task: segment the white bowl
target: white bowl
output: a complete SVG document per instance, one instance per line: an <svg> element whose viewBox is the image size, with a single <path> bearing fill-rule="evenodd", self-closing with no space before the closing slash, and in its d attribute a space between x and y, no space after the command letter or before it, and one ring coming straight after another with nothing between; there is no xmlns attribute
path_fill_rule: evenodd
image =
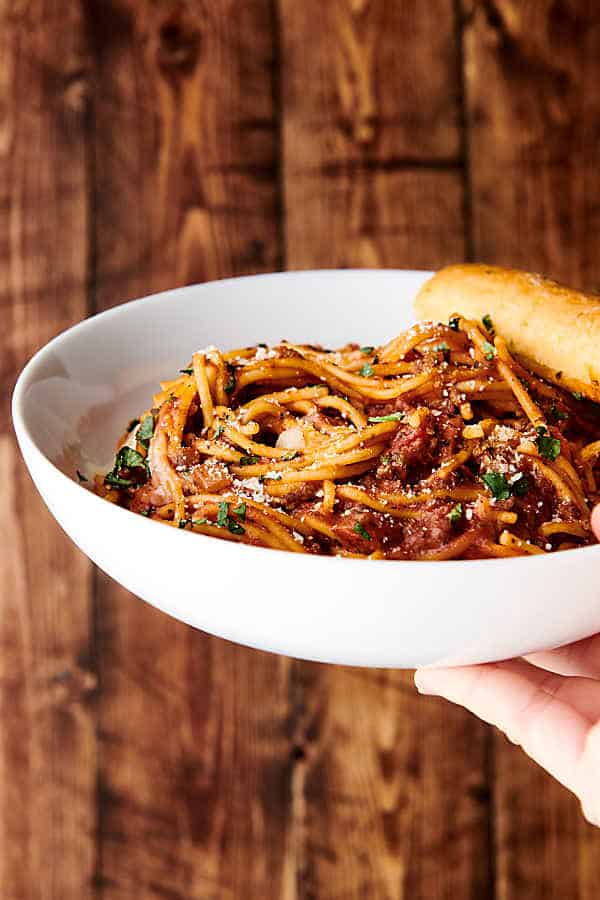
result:
<svg viewBox="0 0 600 900"><path fill-rule="evenodd" d="M76 468L89 474L109 468L116 440L126 422L145 407L159 380L176 374L196 349L211 343L226 348L285 338L334 346L353 339L363 344L382 343L412 323L412 298L429 272L347 270L277 274L228 280L175 290L123 305L85 321L55 338L30 361L19 378L13 397L14 423L22 453L41 495L63 529L94 562L129 590L171 615L206 631L246 645L307 659L366 666L409 667L425 664L452 664L496 660L571 641L600 630L600 546L550 555L497 560L432 562L375 561L314 557L235 544L167 527L103 501L73 480Z"/></svg>

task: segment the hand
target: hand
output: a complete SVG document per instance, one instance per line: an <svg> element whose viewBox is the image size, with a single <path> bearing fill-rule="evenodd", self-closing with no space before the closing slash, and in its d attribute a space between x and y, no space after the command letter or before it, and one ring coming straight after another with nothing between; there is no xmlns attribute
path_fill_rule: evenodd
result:
<svg viewBox="0 0 600 900"><path fill-rule="evenodd" d="M593 824L600 826L600 634L559 649L532 654L524 660L512 660L499 663L444 669L420 669L415 674L415 683L421 693L441 696L465 707L487 722L495 725L580 799L585 817ZM594 532L600 541L600 505L591 516Z"/></svg>

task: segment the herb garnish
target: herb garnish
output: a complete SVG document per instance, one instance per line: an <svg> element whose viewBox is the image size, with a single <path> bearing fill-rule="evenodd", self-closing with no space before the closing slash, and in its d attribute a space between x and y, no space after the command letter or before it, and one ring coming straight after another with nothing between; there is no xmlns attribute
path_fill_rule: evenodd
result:
<svg viewBox="0 0 600 900"><path fill-rule="evenodd" d="M502 473L488 472L482 476L482 479L493 495L496 500L507 500L510 496L510 488L506 478Z"/></svg>
<svg viewBox="0 0 600 900"><path fill-rule="evenodd" d="M142 422L136 436L138 443L147 450L149 445L150 440L153 436L155 424L154 417L151 415L147 415Z"/></svg>
<svg viewBox="0 0 600 900"><path fill-rule="evenodd" d="M453 525L457 523L462 518L463 512L463 507L461 503L457 503L451 510L448 515L449 520Z"/></svg>
<svg viewBox="0 0 600 900"><path fill-rule="evenodd" d="M123 488L133 487L139 480L130 479L121 477L119 473L122 469L135 470L143 469L144 475L143 482L145 482L150 474L148 464L146 458L137 451L127 446L123 446L117 453L113 469L106 475L104 480L106 484L116 487Z"/></svg>
<svg viewBox="0 0 600 900"><path fill-rule="evenodd" d="M185 529L189 522L187 519L181 519L178 523L178 528L181 529Z"/></svg>
<svg viewBox="0 0 600 900"><path fill-rule="evenodd" d="M232 365L228 364L227 369L228 367L229 376L228 380L225 385L224 388L225 393L229 394L233 392L236 386L235 371Z"/></svg>
<svg viewBox="0 0 600 900"><path fill-rule="evenodd" d="M396 412L387 415L379 416L372 416L368 417L368 423L379 423L397 421L401 421L406 415L402 412Z"/></svg>
<svg viewBox="0 0 600 900"><path fill-rule="evenodd" d="M242 455L238 461L238 465L243 466L247 466L252 465L260 461L258 456L249 454L250 455Z"/></svg>
<svg viewBox="0 0 600 900"><path fill-rule="evenodd" d="M485 328L488 332L493 333L494 329L493 322L490 315L488 313L482 317L482 322Z"/></svg>
<svg viewBox="0 0 600 900"><path fill-rule="evenodd" d="M459 326L460 318L459 316L454 316L449 319L449 327L453 330L457 331L459 330Z"/></svg>
<svg viewBox="0 0 600 900"><path fill-rule="evenodd" d="M433 348L432 348L434 352L445 352L450 350L450 348L446 341L443 341L433 346Z"/></svg>
<svg viewBox="0 0 600 900"><path fill-rule="evenodd" d="M182 374L189 375L193 375L193 368L189 367L187 368L183 368L178 371Z"/></svg>
<svg viewBox="0 0 600 900"><path fill-rule="evenodd" d="M216 522L219 527L224 527L227 525L229 516L229 508L227 502L224 501L219 504Z"/></svg>
<svg viewBox="0 0 600 900"><path fill-rule="evenodd" d="M496 350L494 346L489 342L485 340L483 347L485 359L489 361L493 360L496 354Z"/></svg>
<svg viewBox="0 0 600 900"><path fill-rule="evenodd" d="M283 460L288 461L292 460L296 458L300 455L298 450L290 450L281 457Z"/></svg>
<svg viewBox="0 0 600 900"><path fill-rule="evenodd" d="M374 373L373 367L370 363L366 363L359 369L359 375L366 377L371 377Z"/></svg>
<svg viewBox="0 0 600 900"><path fill-rule="evenodd" d="M218 439L223 432L224 430L224 426L222 422L218 421L217 427L216 427L214 435L214 440Z"/></svg>
<svg viewBox="0 0 600 900"><path fill-rule="evenodd" d="M560 454L561 450L561 445L560 440L549 435L545 426L540 426L536 428L537 434L535 441L540 455L553 462Z"/></svg>
<svg viewBox="0 0 600 900"><path fill-rule="evenodd" d="M356 522L353 528L353 531L361 536L363 539L371 541L373 539L369 533L360 522Z"/></svg>
<svg viewBox="0 0 600 900"><path fill-rule="evenodd" d="M583 400L583 395L582 393L578 391L574 391L572 395L576 400Z"/></svg>
<svg viewBox="0 0 600 900"><path fill-rule="evenodd" d="M518 473L510 482L510 490L513 495L521 497L526 495L529 489L529 481L523 473Z"/></svg>
<svg viewBox="0 0 600 900"><path fill-rule="evenodd" d="M239 517L244 520L246 512L246 503L242 501L237 507L233 509L233 513Z"/></svg>
<svg viewBox="0 0 600 900"><path fill-rule="evenodd" d="M229 531L233 534L241 535L245 533L245 530L243 526L234 520L230 519L229 518L227 526Z"/></svg>
<svg viewBox="0 0 600 900"><path fill-rule="evenodd" d="M227 527L232 534L245 534L245 529L237 522L229 517L229 506L227 502L224 501L219 504L216 523L220 527ZM244 515L245 513L245 503L244 506Z"/></svg>
<svg viewBox="0 0 600 900"><path fill-rule="evenodd" d="M283 476L282 473L278 472L267 472L263 477L264 479L273 480L281 480Z"/></svg>
<svg viewBox="0 0 600 900"><path fill-rule="evenodd" d="M195 526L210 524L208 519L204 518L199 518L201 519L193 519L192 521L192 525Z"/></svg>
<svg viewBox="0 0 600 900"><path fill-rule="evenodd" d="M364 347L360 347L360 352L365 355L369 355L372 354L375 348L372 346L362 346Z"/></svg>
<svg viewBox="0 0 600 900"><path fill-rule="evenodd" d="M88 482L89 479L77 469L76 472L78 479L80 483L87 482Z"/></svg>
<svg viewBox="0 0 600 900"><path fill-rule="evenodd" d="M568 418L568 414L564 412L557 407L555 403L553 403L549 410L548 415L552 420L557 422Z"/></svg>

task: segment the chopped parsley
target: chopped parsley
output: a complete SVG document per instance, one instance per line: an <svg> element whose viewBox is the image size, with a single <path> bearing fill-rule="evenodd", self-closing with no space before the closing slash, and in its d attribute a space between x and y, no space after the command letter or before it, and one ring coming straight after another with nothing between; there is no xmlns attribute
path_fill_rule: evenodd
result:
<svg viewBox="0 0 600 900"><path fill-rule="evenodd" d="M489 342L485 340L483 347L485 359L489 361L493 360L496 354L496 350L494 346Z"/></svg>
<svg viewBox="0 0 600 900"><path fill-rule="evenodd" d="M359 375L366 377L371 377L374 373L373 367L370 363L366 363L359 369Z"/></svg>
<svg viewBox="0 0 600 900"><path fill-rule="evenodd" d="M189 523L190 522L186 519L181 519L178 523L178 528L181 529L185 529Z"/></svg>
<svg viewBox="0 0 600 900"><path fill-rule="evenodd" d="M368 423L381 423L386 422L401 421L406 415L402 412L396 412L387 415L379 416L372 416L368 417Z"/></svg>
<svg viewBox="0 0 600 900"><path fill-rule="evenodd" d="M513 495L521 497L526 495L530 486L527 477L522 473L518 473L510 482L510 490Z"/></svg>
<svg viewBox="0 0 600 900"><path fill-rule="evenodd" d="M78 479L80 483L87 482L88 482L89 479L77 469L76 472Z"/></svg>
<svg viewBox="0 0 600 900"><path fill-rule="evenodd" d="M127 427L127 433L131 433L135 427L139 424L139 419L135 418L129 422L129 423Z"/></svg>
<svg viewBox="0 0 600 900"><path fill-rule="evenodd" d="M363 539L371 541L372 539L370 534L364 527L360 522L356 522L353 528L353 531L361 536Z"/></svg>
<svg viewBox="0 0 600 900"><path fill-rule="evenodd" d="M482 322L485 328L489 333L493 333L494 329L493 322L490 315L487 314L482 317Z"/></svg>
<svg viewBox="0 0 600 900"><path fill-rule="evenodd" d="M267 472L263 477L264 479L273 480L281 480L283 476L282 473L278 472Z"/></svg>
<svg viewBox="0 0 600 900"><path fill-rule="evenodd" d="M284 461L288 461L292 460L296 458L300 455L298 450L291 450L287 452L281 457Z"/></svg>
<svg viewBox="0 0 600 900"><path fill-rule="evenodd" d="M229 517L229 507L227 502L224 501L219 504L216 522L219 527L226 527L228 523Z"/></svg>
<svg viewBox="0 0 600 900"><path fill-rule="evenodd" d="M114 474L114 470L106 474L104 479L104 483L112 487L123 488L129 488L134 486L134 482L130 479L126 479Z"/></svg>
<svg viewBox="0 0 600 900"><path fill-rule="evenodd" d="M224 431L224 427L222 422L218 421L218 423L214 433L214 440L218 439L223 432Z"/></svg>
<svg viewBox="0 0 600 900"><path fill-rule="evenodd" d="M149 509L145 509L140 511L140 515L141 515L145 517L149 517L150 515L150 511Z"/></svg>
<svg viewBox="0 0 600 900"><path fill-rule="evenodd" d="M510 496L510 487L506 478L502 473L488 472L482 476L482 479L493 495L496 500L507 500Z"/></svg>
<svg viewBox="0 0 600 900"><path fill-rule="evenodd" d="M220 527L225 527L233 534L239 535L245 533L245 530L241 524L231 518L229 514L229 506L227 502L224 501L219 504L216 523ZM244 506L244 515L245 513L245 504L241 504Z"/></svg>
<svg viewBox="0 0 600 900"><path fill-rule="evenodd" d="M566 420L568 418L568 414L564 412L557 407L555 403L553 403L549 410L548 415L553 421L558 422L562 420Z"/></svg>
<svg viewBox="0 0 600 900"><path fill-rule="evenodd" d="M260 342L256 345L260 348L267 349L268 345L264 342Z"/></svg>
<svg viewBox="0 0 600 900"><path fill-rule="evenodd" d="M448 515L449 520L453 525L459 522L462 517L463 513L463 507L461 503L457 503L451 510Z"/></svg>
<svg viewBox="0 0 600 900"><path fill-rule="evenodd" d="M194 526L198 526L202 525L211 524L208 519L204 518L199 518L201 519L193 519L192 521L192 525Z"/></svg>
<svg viewBox="0 0 600 900"><path fill-rule="evenodd" d="M561 449L561 445L560 440L549 435L545 426L540 426L536 429L537 435L535 442L541 456L553 462L560 455Z"/></svg>
<svg viewBox="0 0 600 900"><path fill-rule="evenodd" d="M236 386L235 371L231 365L228 366L229 377L224 387L224 391L228 394L233 393Z"/></svg>
<svg viewBox="0 0 600 900"><path fill-rule="evenodd" d="M577 400L583 400L583 395L582 393L578 391L574 391L572 395Z"/></svg>
<svg viewBox="0 0 600 900"><path fill-rule="evenodd" d="M242 501L238 506L233 509L233 513L240 518L243 519L245 518L246 510L246 503Z"/></svg>
<svg viewBox="0 0 600 900"><path fill-rule="evenodd" d="M386 455L381 456L381 462L383 465L387 465L391 462L391 458L389 454L384 454Z"/></svg>
<svg viewBox="0 0 600 900"><path fill-rule="evenodd" d="M178 371L182 374L189 375L193 375L193 368L189 367L187 368L183 368Z"/></svg>
<svg viewBox="0 0 600 900"><path fill-rule="evenodd" d="M245 530L243 526L234 520L228 519L227 527L229 531L233 534L240 535L245 533Z"/></svg>
<svg viewBox="0 0 600 900"><path fill-rule="evenodd" d="M238 461L238 465L243 466L247 466L252 465L258 462L260 458L255 455L250 454L248 455L242 455Z"/></svg>
<svg viewBox="0 0 600 900"><path fill-rule="evenodd" d="M364 347L360 347L360 352L365 355L369 355L372 354L375 348L372 346L362 346Z"/></svg>
<svg viewBox="0 0 600 900"><path fill-rule="evenodd" d="M459 316L454 316L449 319L449 327L453 330L457 331L459 330L459 326L460 318Z"/></svg>
<svg viewBox="0 0 600 900"><path fill-rule="evenodd" d="M151 415L147 415L142 422L136 436L138 443L147 450L149 445L150 440L153 436L155 424L154 417Z"/></svg>
<svg viewBox="0 0 600 900"><path fill-rule="evenodd" d="M144 473L143 481L146 481L149 475L149 470L146 458L137 451L127 446L123 446L118 452L116 456L113 468L105 477L105 484L120 488L126 488L134 486L139 480L124 478L119 474L123 469L132 470L137 470L142 469Z"/></svg>
<svg viewBox="0 0 600 900"><path fill-rule="evenodd" d="M433 346L433 348L432 348L434 352L445 352L450 350L450 348L446 341L443 341Z"/></svg>

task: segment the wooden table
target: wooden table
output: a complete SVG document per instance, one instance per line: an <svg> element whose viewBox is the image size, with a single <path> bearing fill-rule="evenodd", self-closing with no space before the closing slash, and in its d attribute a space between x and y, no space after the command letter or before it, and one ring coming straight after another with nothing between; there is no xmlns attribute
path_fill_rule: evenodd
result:
<svg viewBox="0 0 600 900"><path fill-rule="evenodd" d="M4 0L0 5L0 221L1 371L8 388L28 356L56 332L98 310L172 285L281 268L365 266L434 267L463 257L523 265L590 287L600 284L600 9L590 2L431 0L72 0ZM3 391L0 445L0 895L5 900L427 900L465 898L592 900L600 895L600 832L584 824L575 801L503 738L457 708L415 695L409 674L308 664L247 650L193 631L126 594L86 562L45 512L18 458Z"/></svg>

